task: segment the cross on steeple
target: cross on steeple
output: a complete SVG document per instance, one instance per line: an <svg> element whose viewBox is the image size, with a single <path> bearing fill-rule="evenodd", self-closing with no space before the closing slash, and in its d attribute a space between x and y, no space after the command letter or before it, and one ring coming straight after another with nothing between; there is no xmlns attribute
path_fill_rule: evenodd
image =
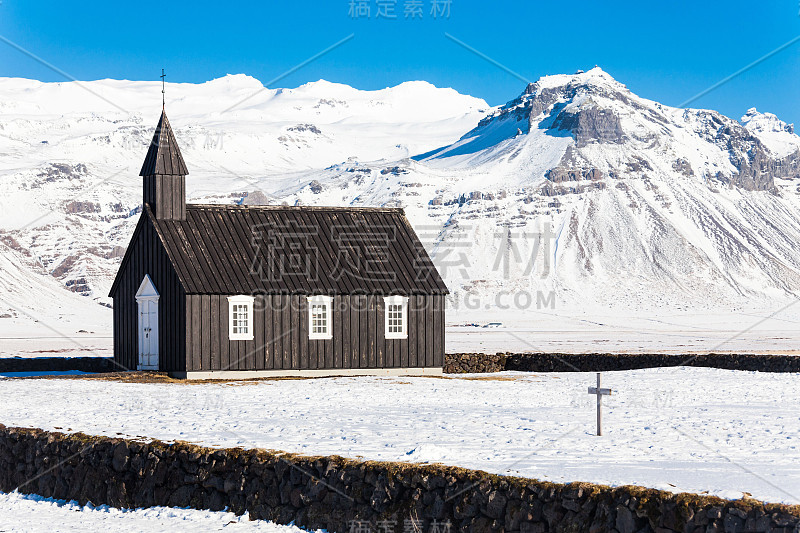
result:
<svg viewBox="0 0 800 533"><path fill-rule="evenodd" d="M165 108L165 79L166 75L163 68L162 69L162 73L160 77L161 77L162 81L162 112Z"/></svg>

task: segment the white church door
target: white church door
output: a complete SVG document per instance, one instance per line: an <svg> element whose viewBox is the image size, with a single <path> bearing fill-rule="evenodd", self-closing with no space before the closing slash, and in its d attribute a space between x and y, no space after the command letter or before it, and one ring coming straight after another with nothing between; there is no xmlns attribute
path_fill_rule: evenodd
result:
<svg viewBox="0 0 800 533"><path fill-rule="evenodd" d="M158 318L158 307L159 295L148 274L145 276L136 295L138 310L138 361L137 370L159 370Z"/></svg>

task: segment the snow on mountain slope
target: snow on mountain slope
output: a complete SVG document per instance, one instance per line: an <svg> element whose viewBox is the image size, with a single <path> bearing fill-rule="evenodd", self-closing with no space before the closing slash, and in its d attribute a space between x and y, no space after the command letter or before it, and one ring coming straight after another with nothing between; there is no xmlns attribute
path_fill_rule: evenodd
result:
<svg viewBox="0 0 800 533"><path fill-rule="evenodd" d="M423 82L410 82L378 91L364 91L322 80L293 89L265 89L256 79L242 75L228 76L201 84L166 84L167 107L186 158L195 163L190 171L226 161L234 171L259 172L323 167L350 156L372 159L404 156L429 149L438 143L454 141L490 107L484 101ZM7 78L0 80L2 135L12 158L25 161L38 155L49 161L57 156L111 163L139 161L130 158L149 142L161 89L160 83L107 80L88 82L50 83Z"/></svg>
<svg viewBox="0 0 800 533"><path fill-rule="evenodd" d="M6 78L0 80L0 172L4 193L0 198L0 238L10 239L33 259L11 273L15 276L29 273L27 286L42 282L40 273L51 278L44 293L59 285L63 294L46 299L72 301L64 289L107 304L106 294L135 225L141 202L141 179L137 176L157 119L161 83L106 80L87 82L52 83ZM322 80L293 89L266 89L252 77L235 75L200 84L166 84L167 107L189 169L188 194L194 200L217 202L240 201L250 191L249 201L271 198L271 191L306 185L302 169L322 168L348 157L373 159L405 157L457 139L491 108L482 100L419 81L377 91L364 91ZM26 299L8 294L0 298L0 316L26 304ZM41 302L30 298L27 302L38 307Z"/></svg>
<svg viewBox="0 0 800 533"><path fill-rule="evenodd" d="M763 303L786 298L800 290L800 139L779 124L781 143L774 142L776 126L756 127L766 116L754 116L744 125L712 111L675 109L638 97L597 67L583 74L550 76L528 86L522 95L486 116L457 142L396 164L338 166L313 176L323 186L301 190L294 198L305 203L331 202L364 205L402 205L419 226L430 225L432 253L451 288L482 297L480 308L497 306L497 292L526 290L547 296L554 292L560 306L576 308L593 305L655 310L687 307L732 308L757 300Z"/></svg>
<svg viewBox="0 0 800 533"><path fill-rule="evenodd" d="M800 280L800 137L775 116L750 110L740 123L713 111L672 108L637 96L598 67L584 73L543 77L505 105L492 109L483 101L422 82L410 82L379 91L363 91L321 80L293 89L264 90L253 77L231 76L201 84L167 84L168 111L190 173L187 185L190 201L388 206L403 206L453 292L452 309L471 320L476 310L582 311L601 317L618 308L653 314L685 309L733 312L746 306L768 309L798 294ZM0 176L7 192L0 200L0 236L12 237L52 278L77 293L102 301L137 219L141 192L138 171L157 118L158 83L105 80L83 84L107 102L74 83L47 84L25 80L0 79Z"/></svg>
<svg viewBox="0 0 800 533"><path fill-rule="evenodd" d="M9 235L0 233L0 337L0 357L12 353L16 355L52 355L109 356L108 322L111 310L99 305L93 300L67 290L24 248Z"/></svg>

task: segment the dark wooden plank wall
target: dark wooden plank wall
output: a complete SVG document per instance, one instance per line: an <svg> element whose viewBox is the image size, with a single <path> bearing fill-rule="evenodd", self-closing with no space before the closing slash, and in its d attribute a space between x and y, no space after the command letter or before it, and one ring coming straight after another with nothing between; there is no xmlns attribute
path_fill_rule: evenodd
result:
<svg viewBox="0 0 800 533"><path fill-rule="evenodd" d="M138 363L138 308L135 295L146 273L150 276L159 294L159 362L163 371L180 371L185 369L185 304L186 298L177 276L165 252L147 215L143 214L135 233L136 237L132 243L129 258L123 267L123 271L117 291L114 297L113 322L114 332L114 360L124 369L135 370Z"/></svg>
<svg viewBox="0 0 800 533"><path fill-rule="evenodd" d="M384 297L373 295L334 296L333 340L312 340L308 338L308 308L306 295L261 295L256 297L254 308L254 341L232 341L228 339L228 296L210 295L187 295L185 313L187 333L186 349L187 371L324 369L331 368L355 368L442 367L444 359L444 295L422 295L409 297L408 339L384 339Z"/></svg>
<svg viewBox="0 0 800 533"><path fill-rule="evenodd" d="M144 196L144 202L149 204L158 218L172 220L186 220L185 185L185 176L177 175L148 175L143 178Z"/></svg>

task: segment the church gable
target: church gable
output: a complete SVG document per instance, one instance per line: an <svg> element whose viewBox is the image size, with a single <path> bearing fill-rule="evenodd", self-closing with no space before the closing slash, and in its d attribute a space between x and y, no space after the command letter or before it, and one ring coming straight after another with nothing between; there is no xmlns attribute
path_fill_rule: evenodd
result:
<svg viewBox="0 0 800 533"><path fill-rule="evenodd" d="M171 260L154 224L154 216L146 204L141 215L122 260L119 269L108 295L113 298L120 289L126 274L131 270L144 270L142 276L157 266L164 265L166 270L177 279L179 284L183 285L179 275L173 265Z"/></svg>

